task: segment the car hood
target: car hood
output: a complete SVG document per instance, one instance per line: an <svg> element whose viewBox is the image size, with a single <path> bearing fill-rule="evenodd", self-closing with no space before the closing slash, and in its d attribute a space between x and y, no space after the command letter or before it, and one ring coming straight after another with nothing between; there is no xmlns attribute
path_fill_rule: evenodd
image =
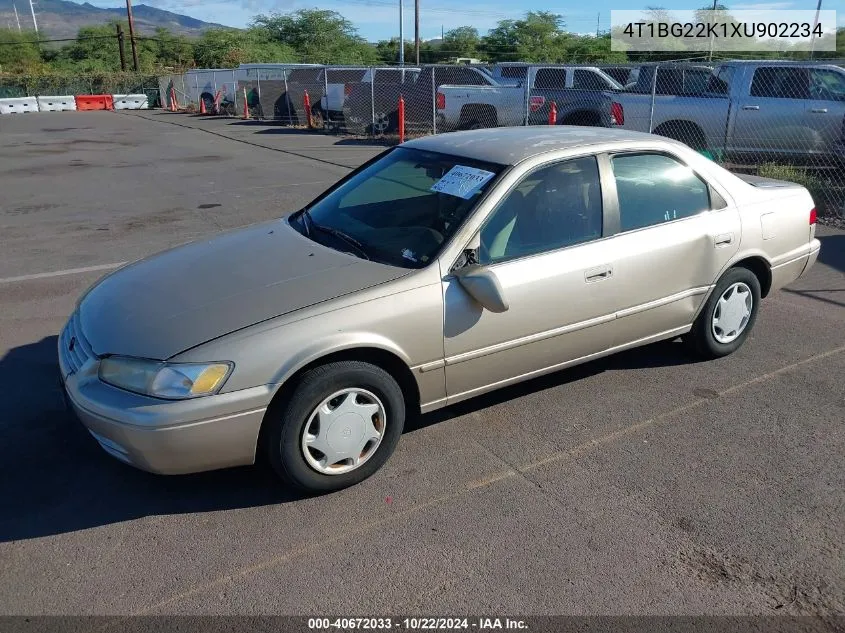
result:
<svg viewBox="0 0 845 633"><path fill-rule="evenodd" d="M82 332L97 355L114 354L163 360L200 344L244 327L401 277L411 271L357 258L322 246L301 235L284 220L276 220L223 234L213 239L187 244L123 267L102 280L85 295L79 305Z"/></svg>

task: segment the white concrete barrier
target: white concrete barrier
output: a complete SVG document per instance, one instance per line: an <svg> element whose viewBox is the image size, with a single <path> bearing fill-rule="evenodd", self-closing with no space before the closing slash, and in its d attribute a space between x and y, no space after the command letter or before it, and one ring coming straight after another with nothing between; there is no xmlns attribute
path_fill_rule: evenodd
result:
<svg viewBox="0 0 845 633"><path fill-rule="evenodd" d="M37 96L38 109L42 112L71 111L76 111L76 104L74 95L68 96Z"/></svg>
<svg viewBox="0 0 845 633"><path fill-rule="evenodd" d="M133 109L149 109L148 97L144 94L132 94L124 95L114 94L113 96L114 110Z"/></svg>
<svg viewBox="0 0 845 633"><path fill-rule="evenodd" d="M8 98L0 99L0 114L8 114L32 112L38 112L38 105L36 97L24 97L22 98Z"/></svg>

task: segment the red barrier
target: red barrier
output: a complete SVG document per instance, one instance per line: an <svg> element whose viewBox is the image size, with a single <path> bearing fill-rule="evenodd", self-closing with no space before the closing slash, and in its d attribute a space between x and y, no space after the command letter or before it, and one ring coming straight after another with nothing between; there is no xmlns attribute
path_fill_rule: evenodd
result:
<svg viewBox="0 0 845 633"><path fill-rule="evenodd" d="M250 119L246 87L244 87L243 90L244 107L243 108L243 119L245 120Z"/></svg>
<svg viewBox="0 0 845 633"><path fill-rule="evenodd" d="M100 94L102 95L79 95L75 96L77 110L85 111L96 110L113 110L114 108L112 95Z"/></svg>
<svg viewBox="0 0 845 633"><path fill-rule="evenodd" d="M399 138L399 144L404 143L405 137L405 104L403 96L400 95L398 107L398 116Z"/></svg>
<svg viewBox="0 0 845 633"><path fill-rule="evenodd" d="M307 119L307 126L310 130L312 127L311 106L309 94L308 94L307 89L304 93L303 104Z"/></svg>
<svg viewBox="0 0 845 633"><path fill-rule="evenodd" d="M556 125L557 121L557 109L555 101L551 101L548 122L549 125Z"/></svg>

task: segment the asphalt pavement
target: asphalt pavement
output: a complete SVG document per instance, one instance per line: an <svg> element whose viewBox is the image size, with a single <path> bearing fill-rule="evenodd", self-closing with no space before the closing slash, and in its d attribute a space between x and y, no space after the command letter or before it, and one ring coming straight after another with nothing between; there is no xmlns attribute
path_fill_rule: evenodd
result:
<svg viewBox="0 0 845 633"><path fill-rule="evenodd" d="M183 242L294 211L352 168L385 149L377 144L264 125L151 111L144 113L56 113L0 117L0 614L181 614L416 615L490 614L818 615L830 622L845 610L845 232L819 227L821 258L809 275L765 300L751 338L736 354L714 362L696 362L675 341L651 345L502 390L411 421L395 454L382 471L356 487L324 497L299 498L258 467L165 478L144 473L111 459L63 408L56 367L56 336L81 293L109 268Z"/></svg>

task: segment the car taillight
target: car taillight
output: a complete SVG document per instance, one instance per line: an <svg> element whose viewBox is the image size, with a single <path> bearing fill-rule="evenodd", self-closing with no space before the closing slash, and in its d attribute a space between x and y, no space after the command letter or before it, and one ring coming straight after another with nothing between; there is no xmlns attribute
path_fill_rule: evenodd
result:
<svg viewBox="0 0 845 633"><path fill-rule="evenodd" d="M529 101L530 111L533 112L537 112L541 108L542 108L545 103L545 97L541 96L532 96Z"/></svg>
<svg viewBox="0 0 845 633"><path fill-rule="evenodd" d="M345 96L347 96L351 94L353 88L353 84L347 83L344 86L344 92Z"/></svg>
<svg viewBox="0 0 845 633"><path fill-rule="evenodd" d="M611 107L611 121L613 125L624 125L624 110L622 104L617 102L612 102Z"/></svg>
<svg viewBox="0 0 845 633"><path fill-rule="evenodd" d="M441 93L437 93L436 98L436 109L446 109L446 101L445 94Z"/></svg>
<svg viewBox="0 0 845 633"><path fill-rule="evenodd" d="M810 212L809 217L809 224L812 225L816 224L817 220L817 212L816 208L812 208Z"/></svg>

